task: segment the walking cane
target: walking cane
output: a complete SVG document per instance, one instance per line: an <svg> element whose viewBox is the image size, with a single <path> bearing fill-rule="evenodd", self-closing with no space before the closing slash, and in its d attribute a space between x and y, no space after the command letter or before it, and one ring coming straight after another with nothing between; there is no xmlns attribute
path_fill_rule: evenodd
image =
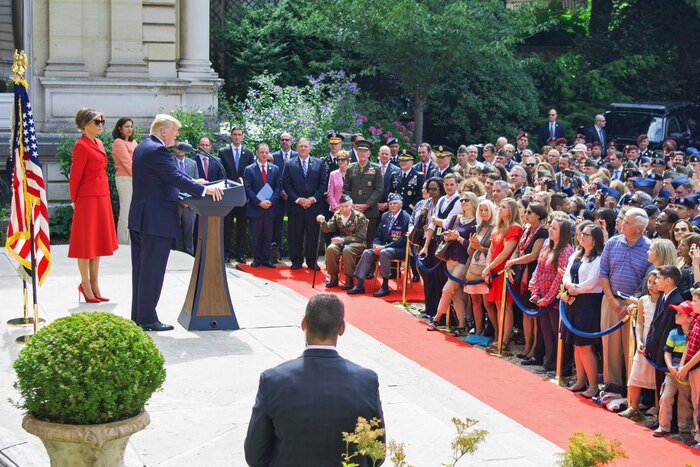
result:
<svg viewBox="0 0 700 467"><path fill-rule="evenodd" d="M318 259L321 240L322 235L320 234L322 233L320 227L321 223L319 223L319 230L317 243L316 252L315 250L316 260L315 262L317 266L318 264ZM312 288L315 288L315 282L317 271L316 267L314 269L312 279Z"/></svg>

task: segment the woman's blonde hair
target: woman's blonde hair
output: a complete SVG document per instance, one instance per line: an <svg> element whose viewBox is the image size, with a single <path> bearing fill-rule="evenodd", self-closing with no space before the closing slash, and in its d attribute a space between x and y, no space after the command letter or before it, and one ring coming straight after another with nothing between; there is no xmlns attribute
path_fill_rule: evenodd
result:
<svg viewBox="0 0 700 467"><path fill-rule="evenodd" d="M506 202L508 209L509 213L509 217L508 221L504 221L500 216L496 216L498 217L497 229L501 234L505 234L511 226L515 224L520 222L519 211L516 200L512 198L504 198L500 203L501 205Z"/></svg>
<svg viewBox="0 0 700 467"><path fill-rule="evenodd" d="M470 192L462 192L460 195L460 199L467 199L472 208L472 214L476 219L477 215L477 210L479 203L477 196L474 193ZM460 203L461 205L461 200Z"/></svg>

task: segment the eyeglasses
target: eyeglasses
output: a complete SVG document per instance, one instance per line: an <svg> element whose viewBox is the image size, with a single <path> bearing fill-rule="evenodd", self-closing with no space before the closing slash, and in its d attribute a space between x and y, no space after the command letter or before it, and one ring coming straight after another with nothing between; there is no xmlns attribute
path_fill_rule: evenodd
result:
<svg viewBox="0 0 700 467"><path fill-rule="evenodd" d="M580 233L580 236L583 237L587 238L592 237L592 234L588 232L584 232Z"/></svg>
<svg viewBox="0 0 700 467"><path fill-rule="evenodd" d="M99 125L104 126L105 122L105 119L96 119L92 121L97 125Z"/></svg>
<svg viewBox="0 0 700 467"><path fill-rule="evenodd" d="M535 167L536 165L536 163L526 163L528 164L524 164L528 167Z"/></svg>
<svg viewBox="0 0 700 467"><path fill-rule="evenodd" d="M469 201L470 200L466 198L462 198L461 200L460 198L460 203L464 203Z"/></svg>
<svg viewBox="0 0 700 467"><path fill-rule="evenodd" d="M346 158L336 158L336 161L339 162L348 162L348 159Z"/></svg>

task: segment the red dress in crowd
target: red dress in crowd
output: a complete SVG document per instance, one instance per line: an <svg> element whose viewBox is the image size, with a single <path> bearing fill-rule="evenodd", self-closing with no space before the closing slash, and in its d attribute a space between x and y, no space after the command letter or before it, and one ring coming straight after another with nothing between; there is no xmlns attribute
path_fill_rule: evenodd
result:
<svg viewBox="0 0 700 467"><path fill-rule="evenodd" d="M518 224L513 224L504 235L497 231L492 234L491 253L492 262L504 249L505 242L511 240L518 241L524 229ZM495 302L498 308L501 305L502 295L504 285L504 274L499 274L497 277L493 278L490 287L488 297L488 302ZM489 271L493 274L500 272L503 268L507 259ZM507 293L507 301L511 303L513 302L511 295Z"/></svg>
<svg viewBox="0 0 700 467"><path fill-rule="evenodd" d="M111 256L118 247L115 225L106 170L107 160L107 154L101 141L96 138L94 142L84 135L74 144L69 180L71 199L74 205L68 257L72 258L87 259L102 256Z"/></svg>

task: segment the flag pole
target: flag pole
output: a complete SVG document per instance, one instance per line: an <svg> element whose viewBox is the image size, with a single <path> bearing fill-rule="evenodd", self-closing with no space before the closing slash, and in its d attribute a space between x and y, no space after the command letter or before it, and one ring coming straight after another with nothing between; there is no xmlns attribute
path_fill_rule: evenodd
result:
<svg viewBox="0 0 700 467"><path fill-rule="evenodd" d="M38 301L36 271L36 260L34 238L34 216L30 215L30 246L31 268L33 302L33 334L21 336L16 339L16 343L21 344L26 344L37 333L38 327ZM25 305L26 303L26 281L25 283Z"/></svg>

